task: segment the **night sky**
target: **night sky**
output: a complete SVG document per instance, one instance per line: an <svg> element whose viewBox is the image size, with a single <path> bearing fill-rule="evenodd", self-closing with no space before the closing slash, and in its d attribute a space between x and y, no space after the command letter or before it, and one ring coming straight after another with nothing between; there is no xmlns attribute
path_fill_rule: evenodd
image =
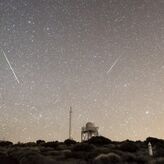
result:
<svg viewBox="0 0 164 164"><path fill-rule="evenodd" d="M164 123L164 0L34 0L0 0L0 113L0 139L10 140L14 142L21 141L21 142L34 141L38 139L51 140L65 140L68 136L68 117L70 105L73 110L72 137L76 140L80 140L80 131L82 126L88 121L94 122L99 128L100 135L105 136L113 140L123 140L127 139L138 140L143 140L149 136L164 138L164 131L163 127ZM8 59L18 79L15 77L5 58L5 54Z"/></svg>

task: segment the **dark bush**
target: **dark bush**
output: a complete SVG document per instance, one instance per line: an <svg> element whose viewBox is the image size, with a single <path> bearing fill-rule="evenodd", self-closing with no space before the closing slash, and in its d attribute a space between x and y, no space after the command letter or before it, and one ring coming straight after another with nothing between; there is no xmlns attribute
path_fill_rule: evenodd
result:
<svg viewBox="0 0 164 164"><path fill-rule="evenodd" d="M57 148L57 147L59 143L58 141L52 141L44 143L41 145L45 147Z"/></svg>
<svg viewBox="0 0 164 164"><path fill-rule="evenodd" d="M41 145L45 143L45 141L43 140L37 140L36 143L37 145Z"/></svg>
<svg viewBox="0 0 164 164"><path fill-rule="evenodd" d="M33 147L38 145L34 142L30 142L24 143L19 142L13 146L18 147Z"/></svg>
<svg viewBox="0 0 164 164"><path fill-rule="evenodd" d="M164 144L164 140L156 138L150 137L148 137L145 142L146 142L147 145L149 142L153 145L158 144L156 143Z"/></svg>
<svg viewBox="0 0 164 164"><path fill-rule="evenodd" d="M40 154L39 150L31 148L21 147L12 147L14 148L10 148L8 151L8 156L18 161L20 161L20 159L21 159L25 156L29 155L33 155L34 156Z"/></svg>
<svg viewBox="0 0 164 164"><path fill-rule="evenodd" d="M55 149L59 151L60 151L64 150L68 148L68 145L67 145L63 143L59 143L57 147Z"/></svg>
<svg viewBox="0 0 164 164"><path fill-rule="evenodd" d="M135 154L127 152L126 152L122 154L122 157L123 161L127 162L131 162L131 163L135 161L136 159L136 158Z"/></svg>
<svg viewBox="0 0 164 164"><path fill-rule="evenodd" d="M39 149L41 153L48 152L48 151L52 151L55 150L51 147L40 147Z"/></svg>
<svg viewBox="0 0 164 164"><path fill-rule="evenodd" d="M144 142L140 141L136 141L135 143L141 150L141 148L144 149L148 147L148 145Z"/></svg>
<svg viewBox="0 0 164 164"><path fill-rule="evenodd" d="M123 142L122 142L119 147L120 150L128 152L135 152L139 149L137 145L138 144L136 144L132 141L127 140Z"/></svg>
<svg viewBox="0 0 164 164"><path fill-rule="evenodd" d="M23 143L19 142L15 144L14 143L14 147L23 147L27 146Z"/></svg>
<svg viewBox="0 0 164 164"><path fill-rule="evenodd" d="M90 152L94 150L95 150L95 149L94 145L85 143L79 143L77 144L72 147L72 151L77 151Z"/></svg>
<svg viewBox="0 0 164 164"><path fill-rule="evenodd" d="M127 152L123 153L122 157L121 155L123 162L131 164L132 163L143 164L147 164L148 159L144 156L137 156L133 153L132 153Z"/></svg>
<svg viewBox="0 0 164 164"><path fill-rule="evenodd" d="M4 147L2 146L6 147L4 146L9 146L13 145L13 143L9 141L0 141L0 146Z"/></svg>
<svg viewBox="0 0 164 164"><path fill-rule="evenodd" d="M121 164L122 162L121 157L118 155L114 153L111 153L107 154L101 154L95 158L93 163L96 164Z"/></svg>
<svg viewBox="0 0 164 164"><path fill-rule="evenodd" d="M82 151L75 151L71 152L68 152L64 154L64 155L67 160L69 158L74 159L72 158L77 159L81 159L86 160L88 156L88 152Z"/></svg>
<svg viewBox="0 0 164 164"><path fill-rule="evenodd" d="M36 143L38 145L42 145L40 144L46 143L44 140L37 140Z"/></svg>
<svg viewBox="0 0 164 164"><path fill-rule="evenodd" d="M70 139L67 139L64 141L64 145L65 144L68 146L78 143L74 140Z"/></svg>
<svg viewBox="0 0 164 164"><path fill-rule="evenodd" d="M162 147L155 147L153 153L154 151L154 156L157 157L164 157L164 148Z"/></svg>
<svg viewBox="0 0 164 164"><path fill-rule="evenodd" d="M0 164L19 164L19 162L17 160L7 156L1 156L0 159Z"/></svg>
<svg viewBox="0 0 164 164"><path fill-rule="evenodd" d="M20 159L20 164L54 164L55 162L53 159L43 156L39 154L27 154Z"/></svg>
<svg viewBox="0 0 164 164"><path fill-rule="evenodd" d="M104 145L112 143L113 142L109 139L102 136L95 136L97 137L93 137L87 141L86 142L90 144L99 145Z"/></svg>
<svg viewBox="0 0 164 164"><path fill-rule="evenodd" d="M33 147L38 145L34 142L28 142L24 144L26 147Z"/></svg>
<svg viewBox="0 0 164 164"><path fill-rule="evenodd" d="M164 164L164 157L160 157L162 158L158 158L151 161L151 164Z"/></svg>
<svg viewBox="0 0 164 164"><path fill-rule="evenodd" d="M89 153L87 159L93 159L97 156L101 154L107 154L111 152L111 150L107 148L103 147L96 147L95 150Z"/></svg>
<svg viewBox="0 0 164 164"><path fill-rule="evenodd" d="M144 157L136 157L135 162L138 164L148 164L148 157L142 156Z"/></svg>

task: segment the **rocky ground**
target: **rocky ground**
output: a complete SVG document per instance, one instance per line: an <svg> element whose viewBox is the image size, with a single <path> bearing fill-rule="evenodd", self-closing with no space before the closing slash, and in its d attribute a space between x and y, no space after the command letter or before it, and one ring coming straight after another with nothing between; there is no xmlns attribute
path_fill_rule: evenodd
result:
<svg viewBox="0 0 164 164"><path fill-rule="evenodd" d="M8 141L0 141L0 164L164 164L164 140L159 139L150 137L143 141L130 141L128 140L120 142L112 141L111 140L101 136L97 137L94 137L89 140L85 142L80 143L73 140L66 140L63 142L54 141L50 142L46 142L42 140L39 140L35 142L25 143L20 143L14 144ZM148 145L149 141L151 143L153 150L153 156L150 156L148 152Z"/></svg>

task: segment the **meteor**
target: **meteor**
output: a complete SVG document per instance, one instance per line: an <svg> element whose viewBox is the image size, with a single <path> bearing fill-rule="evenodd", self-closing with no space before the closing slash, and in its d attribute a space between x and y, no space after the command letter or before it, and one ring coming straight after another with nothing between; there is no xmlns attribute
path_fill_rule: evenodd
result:
<svg viewBox="0 0 164 164"><path fill-rule="evenodd" d="M107 74L109 74L117 63L121 57L120 55L114 62L107 72Z"/></svg>
<svg viewBox="0 0 164 164"><path fill-rule="evenodd" d="M20 82L13 68L10 63L10 62L7 57L3 49L2 50L2 51L7 63L9 66L9 67L13 74L15 79L19 85Z"/></svg>

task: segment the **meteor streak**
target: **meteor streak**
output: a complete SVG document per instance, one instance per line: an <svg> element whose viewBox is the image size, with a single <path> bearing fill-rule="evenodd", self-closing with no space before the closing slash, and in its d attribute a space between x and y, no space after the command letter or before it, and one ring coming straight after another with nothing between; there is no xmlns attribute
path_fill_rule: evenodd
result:
<svg viewBox="0 0 164 164"><path fill-rule="evenodd" d="M114 62L107 72L107 74L109 74L117 63L121 57L120 55Z"/></svg>
<svg viewBox="0 0 164 164"><path fill-rule="evenodd" d="M3 49L2 50L2 51L7 63L9 66L9 67L11 70L14 76L14 77L18 84L20 83L20 82L15 72L10 63L10 62L7 57Z"/></svg>

